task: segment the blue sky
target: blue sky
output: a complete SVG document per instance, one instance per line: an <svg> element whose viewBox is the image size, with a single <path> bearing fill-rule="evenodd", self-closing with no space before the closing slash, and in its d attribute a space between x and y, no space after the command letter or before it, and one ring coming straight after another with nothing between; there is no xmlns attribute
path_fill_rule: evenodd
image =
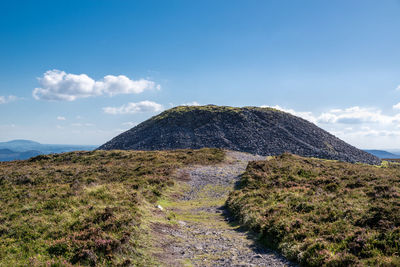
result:
<svg viewBox="0 0 400 267"><path fill-rule="evenodd" d="M400 1L339 0L329 1L312 0L216 1L112 1L92 0L40 1L0 1L0 141L22 138L47 143L82 144L101 144L121 132L167 108L177 105L191 103L242 106L274 106L305 118L359 148L400 148L400 105L396 106L400 101Z"/></svg>

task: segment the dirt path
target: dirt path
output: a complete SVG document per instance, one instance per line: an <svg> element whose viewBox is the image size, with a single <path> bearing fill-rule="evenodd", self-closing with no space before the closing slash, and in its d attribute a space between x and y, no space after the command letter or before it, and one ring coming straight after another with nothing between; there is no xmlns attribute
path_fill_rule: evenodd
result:
<svg viewBox="0 0 400 267"><path fill-rule="evenodd" d="M169 223L160 222L153 225L153 229L157 236L159 250L158 259L167 266L293 266L281 256L258 245L255 241L255 237L231 222L229 215L223 207L229 192L233 190L234 184L245 170L248 161L262 159L262 157L236 152L227 152L227 160L222 164L211 166L192 167L180 170L177 176L186 178L185 193L176 200L167 200L159 202L163 208L162 212Z"/></svg>

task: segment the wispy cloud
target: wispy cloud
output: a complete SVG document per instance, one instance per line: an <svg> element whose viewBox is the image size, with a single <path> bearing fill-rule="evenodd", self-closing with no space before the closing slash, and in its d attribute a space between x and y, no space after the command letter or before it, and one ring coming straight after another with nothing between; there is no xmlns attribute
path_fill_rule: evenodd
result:
<svg viewBox="0 0 400 267"><path fill-rule="evenodd" d="M97 81L85 74L71 74L58 70L49 70L42 75L44 76L38 79L40 87L34 89L32 93L33 97L38 100L74 101L79 98L85 98L105 95L112 96L120 94L138 94L150 89L160 89L160 86L154 82L146 79L132 80L126 76L122 75L115 76L113 75L107 75L101 80Z"/></svg>
<svg viewBox="0 0 400 267"><path fill-rule="evenodd" d="M384 115L380 109L374 108L369 108L354 106L356 107L352 107L344 109L335 109L328 112L323 113L318 117L317 121L320 123L330 123L353 124L363 124L367 123L388 124L398 122L400 121L399 113L393 116L388 115Z"/></svg>
<svg viewBox="0 0 400 267"><path fill-rule="evenodd" d="M65 121L66 119L66 118L62 116L58 116L57 119L57 120L61 121Z"/></svg>
<svg viewBox="0 0 400 267"><path fill-rule="evenodd" d="M14 128L17 126L14 124L6 124L4 125L0 125L0 129L3 128Z"/></svg>
<svg viewBox="0 0 400 267"><path fill-rule="evenodd" d="M114 114L112 115L121 114L132 114L146 112L159 112L163 110L164 109L162 105L155 102L149 101L140 101L142 102L132 103L132 102L125 105L123 105L119 107L107 107L103 108L103 111L108 114Z"/></svg>
<svg viewBox="0 0 400 267"><path fill-rule="evenodd" d="M400 102L396 104L391 107L396 110L400 110Z"/></svg>
<svg viewBox="0 0 400 267"><path fill-rule="evenodd" d="M18 97L11 95L7 96L0 96L0 104L4 104L15 101L19 98Z"/></svg>
<svg viewBox="0 0 400 267"><path fill-rule="evenodd" d="M360 107L358 106L340 109L333 109L320 113L316 113L305 111L296 111L292 109L283 108L279 106L270 106L272 107L292 114L312 122L339 137L352 144L363 148L372 147L386 147L390 148L394 144L400 142L400 113L390 114L386 114L378 108L372 107Z"/></svg>
<svg viewBox="0 0 400 267"><path fill-rule="evenodd" d="M92 123L72 123L71 126L76 127L91 127L96 126Z"/></svg>
<svg viewBox="0 0 400 267"><path fill-rule="evenodd" d="M299 112L292 109L287 109L282 107L278 105L273 106L265 105L260 106L264 108L269 107L274 108L291 114L302 118L314 123L316 123L316 119L317 120L313 114L311 113L313 112Z"/></svg>
<svg viewBox="0 0 400 267"><path fill-rule="evenodd" d="M182 104L180 105L184 106L200 106L200 104L196 101L192 101L194 102L190 102Z"/></svg>
<svg viewBox="0 0 400 267"><path fill-rule="evenodd" d="M383 114L381 110L377 108L373 108L363 107L356 106L343 109L332 109L326 112L321 113L317 115L311 112L305 111L301 112L290 109L283 108L279 106L269 106L289 113L315 123L320 124L362 124L369 123L388 124L400 122L400 114L391 115L387 115ZM264 107L270 107L268 106L261 106Z"/></svg>

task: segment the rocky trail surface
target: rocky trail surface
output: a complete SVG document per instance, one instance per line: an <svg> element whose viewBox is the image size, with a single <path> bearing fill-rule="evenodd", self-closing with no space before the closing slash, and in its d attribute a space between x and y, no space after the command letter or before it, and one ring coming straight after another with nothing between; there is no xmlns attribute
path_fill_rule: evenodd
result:
<svg viewBox="0 0 400 267"><path fill-rule="evenodd" d="M166 266L295 266L278 254L263 247L258 244L254 235L242 229L232 221L228 213L224 208L224 204L229 193L233 189L241 174L245 171L248 161L264 159L263 157L237 152L227 152L227 159L221 164L210 166L195 166L179 170L178 175L184 182L184 195L176 195L174 200L165 200L160 202L163 210L159 212L158 216L164 216L167 222L160 220L151 227L156 237L158 249L156 255L161 263Z"/></svg>

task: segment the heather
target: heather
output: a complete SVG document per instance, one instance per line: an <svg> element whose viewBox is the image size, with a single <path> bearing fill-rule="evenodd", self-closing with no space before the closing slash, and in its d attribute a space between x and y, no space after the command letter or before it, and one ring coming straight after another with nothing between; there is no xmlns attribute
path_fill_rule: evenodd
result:
<svg viewBox="0 0 400 267"><path fill-rule="evenodd" d="M386 162L381 166L375 166L303 157L286 154L263 161L251 162L244 173L236 190L230 194L227 205L240 222L259 233L261 241L268 246L279 250L285 256L306 266L400 266L400 164Z"/></svg>
<svg viewBox="0 0 400 267"><path fill-rule="evenodd" d="M200 150L154 151L108 151L74 152L44 156L38 156L26 161L5 162L0 164L0 266L57 266L80 265L103 266L127 266L136 265L145 266L156 264L149 253L148 230L149 210L153 209L165 190L174 185L174 171L183 166L195 164L210 164L222 161L224 157L224 152L216 149L202 149Z"/></svg>

